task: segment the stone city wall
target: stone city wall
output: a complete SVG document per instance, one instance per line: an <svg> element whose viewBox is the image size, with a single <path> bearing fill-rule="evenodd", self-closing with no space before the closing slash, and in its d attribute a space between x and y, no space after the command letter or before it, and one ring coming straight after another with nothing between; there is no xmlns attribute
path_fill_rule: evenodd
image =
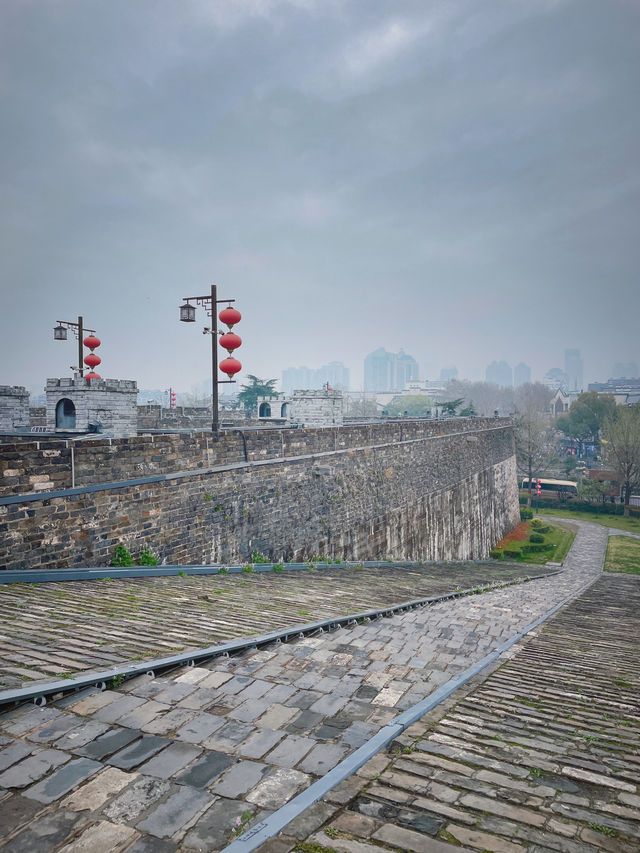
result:
<svg viewBox="0 0 640 853"><path fill-rule="evenodd" d="M485 558L490 548L519 521L519 510L511 422L504 420L461 419L442 422L417 422L321 429L224 432L216 442L210 434L152 436L108 441L20 443L0 446L0 477L5 483L0 506L0 565L13 568L109 565L115 544L124 543L134 555L146 547L167 564L203 564L246 561L255 549L274 559L301 559L316 554L349 559L396 558L419 559ZM119 487L100 485L111 482L166 475L168 479ZM97 489L77 494L47 495L53 489L70 489L72 455L74 486ZM19 500L23 493L35 495L32 501Z"/></svg>
<svg viewBox="0 0 640 853"><path fill-rule="evenodd" d="M29 393L24 386L10 386L0 385L0 432L10 432L16 429L25 428L29 428Z"/></svg>
<svg viewBox="0 0 640 853"><path fill-rule="evenodd" d="M211 407L197 407L177 406L173 408L162 407L154 404L146 404L137 406L137 419L138 433L145 430L176 429L207 430L211 428ZM220 427L242 427L253 424L259 425L258 419L249 419L243 410L229 410L221 409L219 413Z"/></svg>

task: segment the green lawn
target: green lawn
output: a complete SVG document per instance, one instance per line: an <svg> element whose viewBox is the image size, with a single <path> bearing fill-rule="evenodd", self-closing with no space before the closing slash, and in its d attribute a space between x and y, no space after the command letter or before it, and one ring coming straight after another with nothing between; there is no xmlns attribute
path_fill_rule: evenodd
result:
<svg viewBox="0 0 640 853"><path fill-rule="evenodd" d="M633 517L628 517L613 515L609 515L579 511L571 511L567 509L548 509L544 508L539 510L540 516L552 516L573 519L595 523L603 526L635 533L640 533L640 519Z"/></svg>
<svg viewBox="0 0 640 853"><path fill-rule="evenodd" d="M640 540L629 537L616 535L609 537L604 569L610 572L619 572L635 574L640 574Z"/></svg>

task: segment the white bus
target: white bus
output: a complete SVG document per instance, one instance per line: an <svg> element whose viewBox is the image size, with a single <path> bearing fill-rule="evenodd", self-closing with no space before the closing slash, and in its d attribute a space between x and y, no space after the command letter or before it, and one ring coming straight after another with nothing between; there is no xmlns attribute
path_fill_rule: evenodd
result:
<svg viewBox="0 0 640 853"><path fill-rule="evenodd" d="M561 494L563 497L570 496L577 496L577 483L573 481L540 478L540 484L541 496L548 497L557 497ZM528 492L529 488L529 478L523 478L521 489ZM532 491L535 492L538 482L537 478L533 478L532 483Z"/></svg>

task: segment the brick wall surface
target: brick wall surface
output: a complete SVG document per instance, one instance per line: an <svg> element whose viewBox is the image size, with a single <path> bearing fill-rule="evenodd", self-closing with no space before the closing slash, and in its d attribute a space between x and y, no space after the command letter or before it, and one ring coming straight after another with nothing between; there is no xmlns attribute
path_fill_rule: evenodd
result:
<svg viewBox="0 0 640 853"><path fill-rule="evenodd" d="M134 554L147 547L166 564L204 564L247 560L255 549L274 559L300 559L316 554L353 559L388 557L417 559L482 557L518 521L518 499L511 422L479 419L350 426L332 429L274 430L245 433L248 461L268 464L246 465L242 435L230 431L214 442L211 434L175 435L89 441L73 448L76 487L180 471L193 472L179 479L47 499L47 490L70 487L71 447L67 442L25 442L0 447L0 479L4 481L4 494L43 493L37 500L0 506L0 565L15 568L108 565L116 543L124 543ZM199 473L200 469L240 464L238 469Z"/></svg>

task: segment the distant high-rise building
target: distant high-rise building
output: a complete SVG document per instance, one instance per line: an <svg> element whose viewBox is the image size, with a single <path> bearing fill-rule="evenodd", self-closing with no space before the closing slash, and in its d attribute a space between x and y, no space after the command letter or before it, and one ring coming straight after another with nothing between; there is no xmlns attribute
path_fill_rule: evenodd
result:
<svg viewBox="0 0 640 853"><path fill-rule="evenodd" d="M415 359L402 350L398 353L390 353L383 348L379 348L365 357L364 364L364 390L376 392L404 390L409 381L418 379L419 367Z"/></svg>
<svg viewBox="0 0 640 853"><path fill-rule="evenodd" d="M447 382L458 377L458 370L456 366L451 366L440 369L440 380L443 382Z"/></svg>
<svg viewBox="0 0 640 853"><path fill-rule="evenodd" d="M559 368L555 367L548 370L543 379L543 383L549 388L554 391L561 390L567 393L568 389L568 381L565 372Z"/></svg>
<svg viewBox="0 0 640 853"><path fill-rule="evenodd" d="M567 349L564 353L564 369L567 379L567 390L570 392L581 392L583 389L583 362L579 349Z"/></svg>
<svg viewBox="0 0 640 853"><path fill-rule="evenodd" d="M531 368L524 363L521 362L515 366L513 373L513 383L516 388L524 384L531 382Z"/></svg>
<svg viewBox="0 0 640 853"><path fill-rule="evenodd" d="M503 387L513 387L513 374L512 369L509 364L504 361L494 361L487 367L485 376L487 382Z"/></svg>
<svg viewBox="0 0 640 853"><path fill-rule="evenodd" d="M311 369L305 366L296 368L288 368L282 371L282 390L284 394L290 394L295 390L306 390L321 389L327 382L333 390L348 391L350 386L349 377L349 371L342 362L332 362L317 369Z"/></svg>
<svg viewBox="0 0 640 853"><path fill-rule="evenodd" d="M622 363L618 362L613 365L612 379L616 379L625 378L630 379L639 377L638 367L636 362Z"/></svg>
<svg viewBox="0 0 640 853"><path fill-rule="evenodd" d="M414 358L406 353L401 349L395 358L395 389L399 390L404 390L410 380L417 380L419 371L418 364Z"/></svg>

